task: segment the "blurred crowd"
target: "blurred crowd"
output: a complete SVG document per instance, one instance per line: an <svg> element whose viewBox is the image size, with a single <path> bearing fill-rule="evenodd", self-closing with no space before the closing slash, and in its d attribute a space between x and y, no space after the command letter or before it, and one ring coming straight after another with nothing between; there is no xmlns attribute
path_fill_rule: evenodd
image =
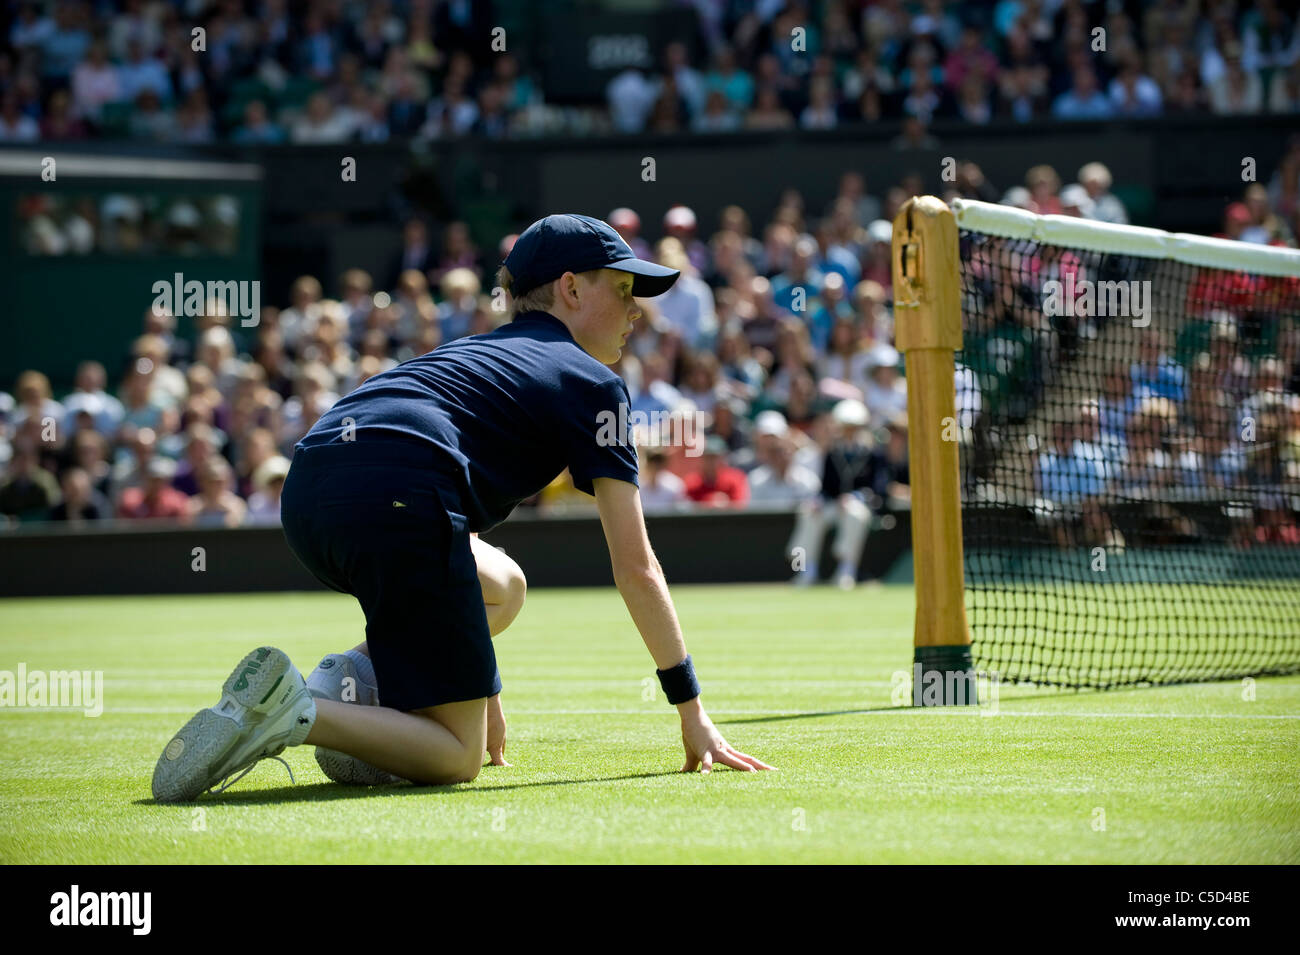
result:
<svg viewBox="0 0 1300 955"><path fill-rule="evenodd" d="M502 0L308 0L222 0L218 2L53 0L8 4L0 17L0 141L56 141L97 137L176 142L315 143L471 136L508 137L544 134L713 132L794 127L817 129L903 117L916 126L909 141L925 141L924 127L936 118L966 122L1139 118L1167 115L1294 113L1300 110L1300 39L1293 5L1271 0L999 0L995 3L930 0L676 0L697 12L698 36L656 49L654 66L628 68L609 81L603 107L550 106L535 66L514 52L540 48L517 37L502 50L491 42ZM204 29L203 49L195 49L193 26Z"/></svg>
<svg viewBox="0 0 1300 955"><path fill-rule="evenodd" d="M963 457L964 501L999 502L1020 513L1029 508L1043 535L1063 547L1122 549L1130 544L1158 546L1226 539L1236 548L1260 544L1300 545L1300 267L1287 276L1198 267L972 234L963 243L964 346L958 358L979 381L983 404L974 444ZM1150 280L1152 297L1140 311L1083 305L1086 286L1140 284ZM1074 289L1078 310L1043 309L1048 282Z"/></svg>
<svg viewBox="0 0 1300 955"><path fill-rule="evenodd" d="M920 176L910 176L876 194L858 171L846 171L826 207L811 209L797 188L782 193L769 220L756 226L742 207L725 207L709 231L688 206L674 206L652 227L629 207L609 211L606 217L637 253L683 272L668 294L640 301L644 311L615 369L627 382L633 411L650 426L638 431L642 499L646 512L702 507L798 509L791 550L818 555L825 534L835 529L836 579L851 586L866 534L909 497L906 381L894 338L890 260L893 218L905 200L922 192ZM34 369L19 376L11 396L0 391L0 512L13 520L170 519L223 526L278 521L278 494L296 443L327 407L370 377L457 338L491 331L507 318L492 294L493 276L516 236L480 250L464 222L435 224L415 217L403 225L401 249L381 276L352 268L336 278L300 276L282 307L263 306L257 328L245 328L214 306L196 320L192 337L178 336L175 317L149 309L124 361L111 372L92 360L80 365L73 390L56 399L47 376ZM1087 162L1067 187L1053 168L1037 166L1005 193L986 181L977 165L965 161L945 199L998 197L1032 211L1126 221L1104 165ZM967 348L954 373L960 441L972 443L982 416L1000 409L1008 387L1027 388L1029 379L1006 362L998 307L967 309ZM1224 216L1235 240L1293 245L1292 231L1271 199L1275 192L1294 202L1299 138L1280 167L1291 172L1279 191L1252 184ZM564 474L526 505L551 513L593 505ZM1007 326L1047 327L1041 305L1031 304ZM799 577L809 583L820 572L810 557ZM1295 390L1300 367L1283 368Z"/></svg>
<svg viewBox="0 0 1300 955"><path fill-rule="evenodd" d="M1199 525L1196 513L1175 507L1176 502L1236 500L1217 509L1234 547L1256 543L1300 546L1300 297L1293 288L1284 309L1290 324L1271 330L1265 351L1239 309L1218 308L1213 300L1200 300L1200 313L1175 335L1151 327L1141 335L1135 356L1106 356L1084 387L1057 392L1058 414L1033 465L1034 514L1059 545L1123 549L1128 543L1112 512L1118 502L1137 505L1141 519L1129 522L1133 531L1157 546L1218 536Z"/></svg>

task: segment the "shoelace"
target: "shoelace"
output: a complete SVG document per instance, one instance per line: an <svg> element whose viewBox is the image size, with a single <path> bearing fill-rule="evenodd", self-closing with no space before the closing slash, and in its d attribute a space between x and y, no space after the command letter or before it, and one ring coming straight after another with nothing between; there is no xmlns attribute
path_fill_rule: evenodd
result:
<svg viewBox="0 0 1300 955"><path fill-rule="evenodd" d="M237 776L232 779L228 776L223 780L219 788L209 788L208 793L219 794L232 786L253 770L264 759L273 759L285 767L289 774L292 785L296 785L292 770L288 763L280 756L260 757L249 765Z"/></svg>

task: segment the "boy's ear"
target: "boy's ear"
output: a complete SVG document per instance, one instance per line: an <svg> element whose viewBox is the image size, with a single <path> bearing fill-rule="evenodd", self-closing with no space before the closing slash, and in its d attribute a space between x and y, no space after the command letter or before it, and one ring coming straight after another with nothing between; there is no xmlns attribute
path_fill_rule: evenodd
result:
<svg viewBox="0 0 1300 955"><path fill-rule="evenodd" d="M557 279L558 285L555 293L559 299L567 303L571 301L571 297L579 293L577 278L577 273L567 272Z"/></svg>

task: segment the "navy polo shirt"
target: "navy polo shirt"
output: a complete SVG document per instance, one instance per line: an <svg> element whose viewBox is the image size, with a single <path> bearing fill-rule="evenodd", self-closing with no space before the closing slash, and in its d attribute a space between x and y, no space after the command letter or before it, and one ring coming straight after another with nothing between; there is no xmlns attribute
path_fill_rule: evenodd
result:
<svg viewBox="0 0 1300 955"><path fill-rule="evenodd" d="M638 459L626 424L630 398L623 378L582 349L562 322L546 312L525 312L490 333L458 339L373 377L335 403L306 434L295 448L342 442L349 418L357 441L365 440L364 432L391 431L428 441L442 451L455 470L470 531L485 531L505 520L519 502L536 494L568 467L576 488L593 495L593 478L612 477L637 485Z"/></svg>

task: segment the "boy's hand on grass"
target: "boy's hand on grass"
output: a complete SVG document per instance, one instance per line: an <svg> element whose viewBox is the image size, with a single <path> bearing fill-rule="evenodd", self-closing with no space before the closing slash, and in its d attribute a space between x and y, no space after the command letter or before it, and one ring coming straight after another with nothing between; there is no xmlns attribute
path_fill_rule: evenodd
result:
<svg viewBox="0 0 1300 955"><path fill-rule="evenodd" d="M682 735L686 756L681 772L693 772L700 766L702 773L710 773L715 762L746 772L776 768L735 749L726 742L700 706L694 711L682 712Z"/></svg>
<svg viewBox="0 0 1300 955"><path fill-rule="evenodd" d="M500 700L500 695L498 694L488 699L487 718L487 752L491 765L502 766L512 766L504 759L504 751L506 739L506 722Z"/></svg>

